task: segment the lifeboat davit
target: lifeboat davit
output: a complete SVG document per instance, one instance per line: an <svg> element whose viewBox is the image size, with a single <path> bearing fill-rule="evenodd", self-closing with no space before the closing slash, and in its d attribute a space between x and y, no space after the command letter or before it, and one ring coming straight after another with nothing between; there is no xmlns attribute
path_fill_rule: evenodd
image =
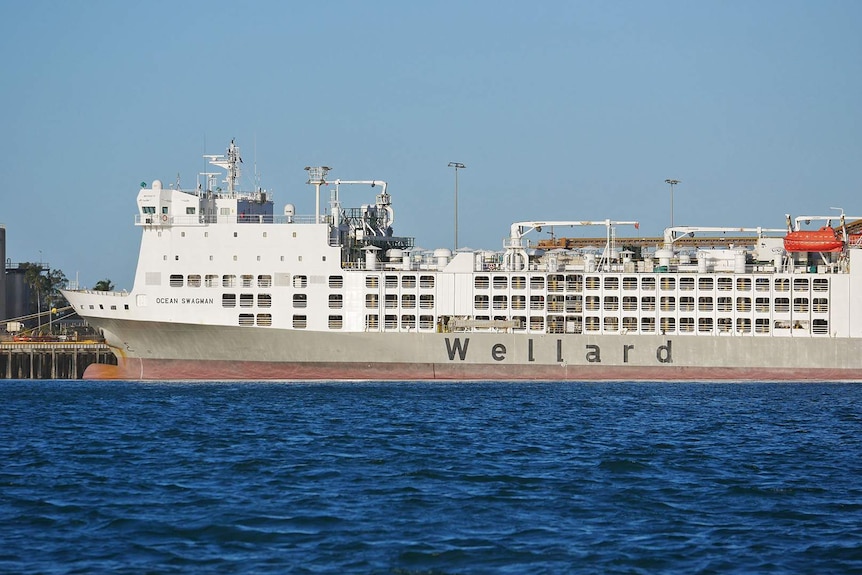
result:
<svg viewBox="0 0 862 575"><path fill-rule="evenodd" d="M787 252L838 252L843 250L844 245L842 240L834 228L825 226L815 231L794 231L787 234L784 239L784 247Z"/></svg>

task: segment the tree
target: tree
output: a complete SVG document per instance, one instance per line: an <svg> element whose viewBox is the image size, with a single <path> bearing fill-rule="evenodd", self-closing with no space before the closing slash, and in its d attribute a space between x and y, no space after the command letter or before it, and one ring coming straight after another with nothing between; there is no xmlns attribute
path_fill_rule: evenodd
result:
<svg viewBox="0 0 862 575"><path fill-rule="evenodd" d="M41 263L23 262L18 267L25 270L24 275L25 283L30 287L30 313L50 311L54 307L61 307L65 306L65 299L59 290L67 285L67 279L64 273L58 269L53 270L44 268Z"/></svg>
<svg viewBox="0 0 862 575"><path fill-rule="evenodd" d="M111 280L106 278L102 280L97 281L92 290L99 291L113 291L114 286Z"/></svg>

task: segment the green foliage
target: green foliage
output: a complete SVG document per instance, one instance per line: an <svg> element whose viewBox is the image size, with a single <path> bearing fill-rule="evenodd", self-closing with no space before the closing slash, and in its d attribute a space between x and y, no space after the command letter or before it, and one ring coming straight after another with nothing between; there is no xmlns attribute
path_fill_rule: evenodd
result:
<svg viewBox="0 0 862 575"><path fill-rule="evenodd" d="M92 290L99 291L113 291L115 286L113 284L111 280L106 278L102 280L97 281Z"/></svg>
<svg viewBox="0 0 862 575"><path fill-rule="evenodd" d="M41 264L26 262L19 264L20 268L25 269L25 281L30 288L30 304L33 311L46 310L56 307L61 307L65 305L65 300L59 290L66 286L68 280L62 270L56 269L45 269Z"/></svg>

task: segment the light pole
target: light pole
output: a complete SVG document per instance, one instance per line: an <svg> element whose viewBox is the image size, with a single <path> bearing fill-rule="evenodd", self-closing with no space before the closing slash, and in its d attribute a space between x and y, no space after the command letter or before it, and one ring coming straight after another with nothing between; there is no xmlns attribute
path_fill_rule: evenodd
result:
<svg viewBox="0 0 862 575"><path fill-rule="evenodd" d="M448 167L454 168L455 172L455 184L454 207L454 245L453 256L455 251L457 251L458 245L458 170L466 167L465 164L458 162L449 162Z"/></svg>
<svg viewBox="0 0 862 575"><path fill-rule="evenodd" d="M670 227L672 228L674 225L674 204L673 200L674 194L674 186L679 184L681 180L673 179L666 179L664 182L670 185Z"/></svg>

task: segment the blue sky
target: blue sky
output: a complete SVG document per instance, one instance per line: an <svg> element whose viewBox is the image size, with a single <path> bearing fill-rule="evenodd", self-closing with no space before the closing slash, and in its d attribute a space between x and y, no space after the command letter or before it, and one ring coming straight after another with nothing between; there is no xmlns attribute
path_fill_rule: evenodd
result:
<svg viewBox="0 0 862 575"><path fill-rule="evenodd" d="M459 244L476 248L499 249L512 221L527 219L636 219L643 235L659 235L671 218L667 177L682 180L673 197L676 225L781 227L786 214L828 214L833 206L861 215L859 166L862 155L862 1L613 1L309 2L196 0L131 2L96 0L60 2L0 0L3 89L0 98L3 197L0 220L7 228L7 258L15 262L44 260L87 286L108 277L121 288L131 289L141 231L132 225L139 182L157 179L194 187L204 153L222 153L232 137L243 149L246 185L252 187L255 160L263 187L271 189L277 204L296 203L298 214L313 212L313 189L305 184L304 165L332 165L331 178L388 180L395 208L397 234L415 236L422 248L452 247L454 174L447 164L458 160L468 167L459 174ZM371 189L349 188L359 204L369 201Z"/></svg>

